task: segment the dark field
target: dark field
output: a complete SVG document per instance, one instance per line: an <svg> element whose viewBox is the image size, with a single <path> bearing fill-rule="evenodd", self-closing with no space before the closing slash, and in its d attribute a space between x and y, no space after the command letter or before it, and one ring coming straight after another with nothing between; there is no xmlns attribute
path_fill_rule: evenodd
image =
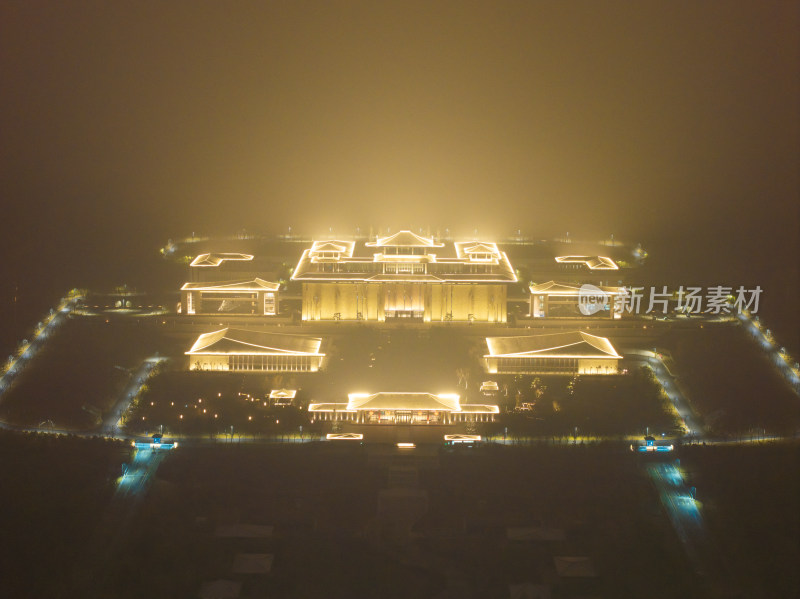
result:
<svg viewBox="0 0 800 599"><path fill-rule="evenodd" d="M180 448L167 455L147 496L131 499L126 533L97 564L82 557L96 550L94 541L110 505L121 462L130 460L128 447L117 442L3 432L0 436L0 466L4 472L0 508L5 516L1 594L10 597L74 597L76 577L83 580L89 570L95 582L80 597L140 597L155 588L168 596L193 597L203 581L225 578L242 580L244 597L437 597L443 592L478 597L507 596L509 584L533 583L552 586L554 596L640 597L691 598L721 597L698 583L638 458L620 445L501 447L418 450L406 455L384 446L282 445L239 445ZM746 598L789 597L797 587L798 533L798 444L686 447L678 454L689 485L697 486L697 497L730 586ZM237 575L230 572L235 554L245 552L274 554L273 571L267 575ZM589 556L598 576L578 581L557 576L553 556ZM263 539L216 538L215 527L238 523L274 526L273 534ZM553 540L508 541L508 527L528 527L558 532Z"/></svg>
<svg viewBox="0 0 800 599"><path fill-rule="evenodd" d="M135 596L153 587L170 596L192 596L202 581L229 577L233 556L242 550L275 554L271 575L244 577L243 596L305 597L435 597L444 591L478 597L507 596L509 584L529 582L550 585L559 592L584 590L604 597L634 597L645 587L651 597L691 597L692 576L647 479L641 473L634 455L617 448L488 448L447 453L423 452L404 457L368 448L320 445L254 446L236 444L230 447L190 448L173 452L160 468L158 481L145 501L132 538L111 566L106 592L115 596ZM582 581L559 579L552 564L554 555L589 556L600 576ZM274 525L274 536L266 539L219 539L212 534L217 525L235 523ZM563 531L564 539L556 541L507 541L505 531L510 526L542 526Z"/></svg>
<svg viewBox="0 0 800 599"><path fill-rule="evenodd" d="M308 425L306 413L292 406L276 407L268 400L270 390L283 388L302 389L302 382L316 374L289 375L285 374L247 374L208 372L192 372L174 369L160 373L149 381L140 398L132 406L126 418L125 430L139 434L160 431L163 424L165 434L196 436L209 436L230 435L231 427L235 436L274 435L291 432L298 433L300 425ZM304 402L305 391L299 391L296 403Z"/></svg>
<svg viewBox="0 0 800 599"><path fill-rule="evenodd" d="M121 442L102 439L84 439L62 436L0 432L0 470L3 474L0 490L0 513L2 517L0 596L9 598L24 597L74 597L71 580L77 557L86 547L114 491L121 464L129 455L131 447Z"/></svg>
<svg viewBox="0 0 800 599"><path fill-rule="evenodd" d="M792 434L800 430L800 398L792 391L769 361L765 353L738 327L706 327L701 330L686 330L673 334L664 344L671 349L678 367L680 381L688 392L688 398L704 419L712 434L723 435L774 434Z"/></svg>
<svg viewBox="0 0 800 599"><path fill-rule="evenodd" d="M660 385L648 369L634 369L628 375L610 376L581 376L577 378L549 376L503 376L494 378L508 385L508 397L500 399L509 407L529 403L531 410L508 415L504 421L511 435L527 435L541 437L599 436L616 438L634 435L643 436L648 428L652 434L678 434L677 422L670 401L662 394Z"/></svg>
<svg viewBox="0 0 800 599"><path fill-rule="evenodd" d="M800 482L797 475L800 470L800 445L795 441L788 443L775 443L701 447L695 446L683 448L681 459L682 467L689 472L690 484L695 485L712 536L726 563L728 573L741 592L740 596L749 598L796 597L800 587L800 573L797 568L800 558Z"/></svg>
<svg viewBox="0 0 800 599"><path fill-rule="evenodd" d="M146 323L133 320L118 320L108 323L99 318L71 318L44 344L42 350L30 362L0 400L0 419L13 425L34 426L49 420L56 429L89 430L98 425L102 417L113 405L129 382L129 370L136 370L144 359L164 348L153 321Z"/></svg>

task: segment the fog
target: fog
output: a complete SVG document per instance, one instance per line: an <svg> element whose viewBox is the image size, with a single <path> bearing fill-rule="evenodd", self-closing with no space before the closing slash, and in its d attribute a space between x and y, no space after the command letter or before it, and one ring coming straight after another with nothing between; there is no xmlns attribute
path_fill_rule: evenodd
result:
<svg viewBox="0 0 800 599"><path fill-rule="evenodd" d="M411 226L473 230L490 237L520 229L539 238L569 233L576 238L616 237L676 252L669 260L689 265L708 260L710 272L730 260L752 264L756 274L780 253L791 289L796 289L798 242L798 10L793 2L290 2L4 2L0 10L0 30L3 250L19 271L30 253L63 259L70 251L121 256L191 233L265 232Z"/></svg>

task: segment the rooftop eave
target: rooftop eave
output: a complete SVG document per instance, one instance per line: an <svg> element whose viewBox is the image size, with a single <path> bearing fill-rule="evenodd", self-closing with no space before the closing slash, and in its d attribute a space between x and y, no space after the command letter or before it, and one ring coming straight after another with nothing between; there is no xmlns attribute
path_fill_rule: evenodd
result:
<svg viewBox="0 0 800 599"><path fill-rule="evenodd" d="M535 352L526 352L524 353L492 354L485 354L483 358L565 358L588 359L622 359L622 356L614 354L613 355L609 354L585 355L581 354L555 354Z"/></svg>
<svg viewBox="0 0 800 599"><path fill-rule="evenodd" d="M264 355L287 356L298 356L321 357L325 357L326 353L312 353L289 351L276 351L270 352L248 351L233 351L229 352L211 351L205 351L201 350L189 350L183 353L186 355Z"/></svg>

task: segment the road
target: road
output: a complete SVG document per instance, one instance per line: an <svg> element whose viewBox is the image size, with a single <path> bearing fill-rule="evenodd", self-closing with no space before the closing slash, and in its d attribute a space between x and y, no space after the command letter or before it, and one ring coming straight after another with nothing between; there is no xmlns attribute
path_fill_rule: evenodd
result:
<svg viewBox="0 0 800 599"><path fill-rule="evenodd" d="M119 436L120 431L119 424L120 420L127 410L133 400L139 393L141 388L153 373L156 367L168 359L161 357L151 357L146 359L132 376L130 383L105 418L100 429L100 433L105 436Z"/></svg>
<svg viewBox="0 0 800 599"><path fill-rule="evenodd" d="M165 450L138 449L119 480L116 490L107 508L100 517L100 523L91 539L82 547L80 563L76 569L76 583L81 590L81 596L98 596L98 591L104 588L110 571L108 566L114 559L119 550L130 538L130 532L143 499L154 479L155 474L161 462L169 451Z"/></svg>
<svg viewBox="0 0 800 599"><path fill-rule="evenodd" d="M731 571L725 562L724 555L709 532L702 514L702 503L696 499L693 487L687 484L677 462L647 463L646 470L658 493L662 505L677 536L697 576L700 589L700 596L738 596L737 591L736 573Z"/></svg>
<svg viewBox="0 0 800 599"><path fill-rule="evenodd" d="M152 481L152 478L161 462L169 450L149 449L138 449L131 463L126 468L125 472L119 481L118 487L115 495L121 498L134 497L144 494Z"/></svg>
<svg viewBox="0 0 800 599"><path fill-rule="evenodd" d="M626 358L650 368L672 403L683 422L688 432L688 440L700 441L705 440L705 430L693 410L691 405L682 391L677 376L668 369L657 352L646 351L626 354Z"/></svg>
<svg viewBox="0 0 800 599"><path fill-rule="evenodd" d="M691 559L697 559L697 553L695 545L698 539L703 538L706 533L699 507L692 495L689 488L685 483L680 469L673 462L647 463L646 470L658 491L661 502L665 509L674 529Z"/></svg>

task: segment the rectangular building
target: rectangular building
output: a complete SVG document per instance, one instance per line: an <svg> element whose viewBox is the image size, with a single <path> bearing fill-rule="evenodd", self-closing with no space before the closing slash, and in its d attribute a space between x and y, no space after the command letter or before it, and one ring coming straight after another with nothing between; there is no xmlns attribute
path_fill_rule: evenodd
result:
<svg viewBox="0 0 800 599"><path fill-rule="evenodd" d="M308 411L313 420L345 421L370 424L451 424L463 422L491 422L499 412L498 405L478 404L461 404L459 394L438 394L407 392L380 392L371 394L363 393L349 393L347 403L310 403Z"/></svg>
<svg viewBox="0 0 800 599"><path fill-rule="evenodd" d="M535 318L571 318L604 317L616 319L621 317L622 310L619 298L627 293L622 287L595 286L587 284L581 285L549 281L545 283L530 285L530 317Z"/></svg>
<svg viewBox="0 0 800 599"><path fill-rule="evenodd" d="M210 282L230 280L242 280L255 278L260 272L253 255L235 252L214 252L198 254L190 263L189 267L190 281L195 282Z"/></svg>
<svg viewBox="0 0 800 599"><path fill-rule="evenodd" d="M501 374L565 375L609 375L618 373L618 364L621 357L607 338L596 336L580 331L524 336L486 337L488 353L484 355L484 362L487 372Z"/></svg>
<svg viewBox="0 0 800 599"><path fill-rule="evenodd" d="M189 359L189 369L207 371L264 372L317 372L321 367L325 354L320 352L322 339L307 336L284 334L238 329L226 328L200 335L190 350L185 352Z"/></svg>
<svg viewBox="0 0 800 599"><path fill-rule="evenodd" d="M359 249L354 241L327 240L314 242L311 248L305 250L291 278L302 282L302 319L308 321L333 320L382 322L399 318L429 322L507 322L507 284L516 282L517 278L505 253L500 251L494 243L476 241L455 242L450 252L443 244L407 231L401 232L366 243Z"/></svg>
<svg viewBox="0 0 800 599"><path fill-rule="evenodd" d="M205 314L258 315L276 315L279 310L278 292L281 284L266 281L259 278L245 281L205 282L186 282L181 289L181 302L180 307L181 313L188 315Z"/></svg>

